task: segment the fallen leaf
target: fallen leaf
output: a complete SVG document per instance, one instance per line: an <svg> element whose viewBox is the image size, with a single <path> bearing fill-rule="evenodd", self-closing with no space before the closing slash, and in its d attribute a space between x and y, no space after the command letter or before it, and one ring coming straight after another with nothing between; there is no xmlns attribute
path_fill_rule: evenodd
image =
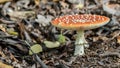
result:
<svg viewBox="0 0 120 68"><path fill-rule="evenodd" d="M111 26L118 25L120 26L119 21L118 21L116 16L112 16L110 23L107 25Z"/></svg>
<svg viewBox="0 0 120 68"><path fill-rule="evenodd" d="M19 9L22 8L23 8L23 7L28 9L29 7L29 5L31 0L18 0L16 3L16 7L17 5Z"/></svg>
<svg viewBox="0 0 120 68"><path fill-rule="evenodd" d="M104 4L109 2L111 0L94 0L94 2L98 5Z"/></svg>
<svg viewBox="0 0 120 68"><path fill-rule="evenodd" d="M110 39L104 36L99 36L100 39L104 41L106 41Z"/></svg>
<svg viewBox="0 0 120 68"><path fill-rule="evenodd" d="M15 31L11 29L7 29L7 33L11 35L18 36L18 32Z"/></svg>
<svg viewBox="0 0 120 68"><path fill-rule="evenodd" d="M74 7L80 9L82 9L84 6L84 0L69 0L67 1L75 5Z"/></svg>
<svg viewBox="0 0 120 68"><path fill-rule="evenodd" d="M10 58L15 61L18 62L18 61L12 53L10 53Z"/></svg>
<svg viewBox="0 0 120 68"><path fill-rule="evenodd" d="M31 46L29 51L29 55L32 55L34 53L38 53L43 51L41 45L37 44L36 44L32 46ZM33 51L33 52L32 53L32 51Z"/></svg>
<svg viewBox="0 0 120 68"><path fill-rule="evenodd" d="M120 35L120 31L118 31L120 30L116 31L111 34L112 38L110 39L113 39Z"/></svg>
<svg viewBox="0 0 120 68"><path fill-rule="evenodd" d="M113 52L107 51L104 53L99 55L103 57L108 56L118 56L116 57L120 58L120 56L119 52Z"/></svg>
<svg viewBox="0 0 120 68"><path fill-rule="evenodd" d="M3 3L8 2L13 0L0 0L0 4Z"/></svg>
<svg viewBox="0 0 120 68"><path fill-rule="evenodd" d="M29 17L34 17L35 16L35 12L33 11L14 11L12 12L8 12L8 14L12 20L21 19L25 19Z"/></svg>
<svg viewBox="0 0 120 68"><path fill-rule="evenodd" d="M2 57L6 57L5 54L1 51L0 50L0 54Z"/></svg>
<svg viewBox="0 0 120 68"><path fill-rule="evenodd" d="M99 40L101 38L97 37L93 37L93 42L95 42Z"/></svg>
<svg viewBox="0 0 120 68"><path fill-rule="evenodd" d="M42 15L37 15L37 17L36 21L42 25L42 26L46 26L51 24L50 23L53 17L49 15L46 16L46 17Z"/></svg>
<svg viewBox="0 0 120 68"><path fill-rule="evenodd" d="M45 46L49 48L55 48L60 46L60 43L56 41L57 42L45 41L44 42Z"/></svg>
<svg viewBox="0 0 120 68"><path fill-rule="evenodd" d="M3 24L0 24L0 30L4 31L5 33L6 31L6 30Z"/></svg>
<svg viewBox="0 0 120 68"><path fill-rule="evenodd" d="M118 36L117 39L117 43L120 44L120 36Z"/></svg>
<svg viewBox="0 0 120 68"><path fill-rule="evenodd" d="M84 5L83 3L80 3L74 7L77 8L81 9L85 6Z"/></svg>
<svg viewBox="0 0 120 68"><path fill-rule="evenodd" d="M45 4L49 1L47 0L41 0L40 2L44 4Z"/></svg>
<svg viewBox="0 0 120 68"><path fill-rule="evenodd" d="M54 2L58 2L60 0L51 0Z"/></svg>
<svg viewBox="0 0 120 68"><path fill-rule="evenodd" d="M14 68L12 66L5 64L1 62L0 63L0 68Z"/></svg>
<svg viewBox="0 0 120 68"><path fill-rule="evenodd" d="M69 5L66 3L62 1L60 1L61 6L64 8L68 8Z"/></svg>
<svg viewBox="0 0 120 68"><path fill-rule="evenodd" d="M68 0L68 2L75 4L83 3L85 1L83 0Z"/></svg>
<svg viewBox="0 0 120 68"><path fill-rule="evenodd" d="M64 37L61 33L59 36L58 34L58 42L63 43L65 43L66 39L65 41L65 35Z"/></svg>
<svg viewBox="0 0 120 68"><path fill-rule="evenodd" d="M103 10L111 14L119 16L120 14L119 10L120 12L120 5L118 4L113 4L105 3L107 4L103 4Z"/></svg>
<svg viewBox="0 0 120 68"><path fill-rule="evenodd" d="M34 0L36 6L38 6L40 4L40 0Z"/></svg>

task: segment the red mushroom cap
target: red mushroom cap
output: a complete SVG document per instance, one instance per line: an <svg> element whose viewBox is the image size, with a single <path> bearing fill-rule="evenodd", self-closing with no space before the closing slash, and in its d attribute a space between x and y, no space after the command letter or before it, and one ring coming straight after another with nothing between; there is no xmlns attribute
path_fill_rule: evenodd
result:
<svg viewBox="0 0 120 68"><path fill-rule="evenodd" d="M108 23L110 19L108 17L97 15L86 14L83 14L79 15L68 15L62 16L53 20L52 22L52 26L53 24L54 26L66 29L81 30L85 30L97 28L104 25Z"/></svg>

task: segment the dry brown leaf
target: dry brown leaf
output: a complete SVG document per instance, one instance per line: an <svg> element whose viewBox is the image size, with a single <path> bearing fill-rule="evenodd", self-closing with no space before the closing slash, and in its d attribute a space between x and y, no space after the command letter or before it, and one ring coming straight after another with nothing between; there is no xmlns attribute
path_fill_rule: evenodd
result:
<svg viewBox="0 0 120 68"><path fill-rule="evenodd" d="M120 44L120 36L118 36L117 39L117 43Z"/></svg>
<svg viewBox="0 0 120 68"><path fill-rule="evenodd" d="M100 39L104 41L106 41L110 39L104 36L100 36L98 37L93 37L93 42L95 42L99 40Z"/></svg>
<svg viewBox="0 0 120 68"><path fill-rule="evenodd" d="M109 2L111 0L94 0L97 5L99 5L104 4Z"/></svg>
<svg viewBox="0 0 120 68"><path fill-rule="evenodd" d="M6 31L5 27L1 24L0 25L0 30L4 31L5 33Z"/></svg>
<svg viewBox="0 0 120 68"><path fill-rule="evenodd" d="M10 1L13 1L11 0L0 0L0 4L3 3Z"/></svg>
<svg viewBox="0 0 120 68"><path fill-rule="evenodd" d="M74 7L77 8L81 9L85 6L84 5L83 3L80 3Z"/></svg>
<svg viewBox="0 0 120 68"><path fill-rule="evenodd" d="M69 0L67 1L73 4L74 4L74 8L82 9L84 6L84 0Z"/></svg>
<svg viewBox="0 0 120 68"><path fill-rule="evenodd" d="M17 62L19 61L15 58L14 54L13 56L11 52L10 54L10 58L15 61Z"/></svg>
<svg viewBox="0 0 120 68"><path fill-rule="evenodd" d="M12 66L5 64L1 62L0 63L0 68L14 68Z"/></svg>
<svg viewBox="0 0 120 68"><path fill-rule="evenodd" d="M99 37L93 37L93 42L95 42L99 40Z"/></svg>
<svg viewBox="0 0 120 68"><path fill-rule="evenodd" d="M111 34L112 38L110 39L113 39L120 35L120 31L116 31Z"/></svg>
<svg viewBox="0 0 120 68"><path fill-rule="evenodd" d="M63 8L68 8L70 6L68 4L62 1L60 1L60 5L61 4Z"/></svg>
<svg viewBox="0 0 120 68"><path fill-rule="evenodd" d="M53 0L53 2L58 2L60 0Z"/></svg>
<svg viewBox="0 0 120 68"><path fill-rule="evenodd" d="M40 2L40 0L34 0L36 6L39 6Z"/></svg>
<svg viewBox="0 0 120 68"><path fill-rule="evenodd" d="M1 51L0 50L0 55L3 57L5 57L5 54Z"/></svg>
<svg viewBox="0 0 120 68"><path fill-rule="evenodd" d="M106 41L110 39L104 36L100 36L100 40L101 39L104 41Z"/></svg>

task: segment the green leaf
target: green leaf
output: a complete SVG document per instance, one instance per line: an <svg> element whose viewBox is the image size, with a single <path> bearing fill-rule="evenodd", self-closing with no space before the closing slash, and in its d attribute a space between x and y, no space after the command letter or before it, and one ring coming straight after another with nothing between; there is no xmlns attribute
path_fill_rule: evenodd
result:
<svg viewBox="0 0 120 68"><path fill-rule="evenodd" d="M32 46L31 46L29 51L29 55L32 55L34 53L38 53L43 51L41 45L37 44L36 44ZM33 53L31 51L32 49Z"/></svg>
<svg viewBox="0 0 120 68"><path fill-rule="evenodd" d="M7 30L8 34L16 36L18 36L18 32L16 32L13 30Z"/></svg>
<svg viewBox="0 0 120 68"><path fill-rule="evenodd" d="M57 42L45 41L44 42L45 46L49 48L55 48L60 46L60 43L56 41Z"/></svg>
<svg viewBox="0 0 120 68"><path fill-rule="evenodd" d="M61 44L65 43L66 39L65 41L65 35L64 37L61 33L58 37L58 42L63 43Z"/></svg>

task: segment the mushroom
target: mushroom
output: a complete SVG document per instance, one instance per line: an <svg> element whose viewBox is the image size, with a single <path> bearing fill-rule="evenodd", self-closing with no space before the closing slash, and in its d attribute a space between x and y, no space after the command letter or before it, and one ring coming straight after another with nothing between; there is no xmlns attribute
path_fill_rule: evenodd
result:
<svg viewBox="0 0 120 68"><path fill-rule="evenodd" d="M57 27L67 29L76 30L77 32L77 37L75 43L75 48L74 55L84 55L84 47L89 47L89 45L85 39L84 34L84 30L87 30L97 28L102 26L108 23L110 19L107 17L98 15L86 14L80 14L82 15L77 14L75 15L68 15L62 16L53 20L52 22L52 26L53 25Z"/></svg>

